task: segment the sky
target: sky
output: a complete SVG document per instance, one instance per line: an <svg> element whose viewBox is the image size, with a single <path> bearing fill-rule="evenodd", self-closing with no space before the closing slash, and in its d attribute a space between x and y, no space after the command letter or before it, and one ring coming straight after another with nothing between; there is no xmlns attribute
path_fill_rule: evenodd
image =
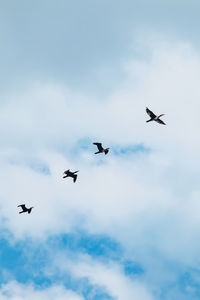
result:
<svg viewBox="0 0 200 300"><path fill-rule="evenodd" d="M65 0L9 0L0 2L0 173L1 184L0 195L0 300L171 300L198 300L200 296L200 219L199 215L200 205L199 165L200 141L198 136L200 101L199 80L200 76L199 1L117 0L77 0L71 1ZM146 123L149 117L145 112L146 106L156 114L165 114L162 118L166 126L154 122ZM108 154L93 155L97 151L92 142L102 142L105 147L111 147ZM63 179L63 170L79 170L76 184L69 178ZM33 208L31 214L19 214L19 203Z"/></svg>

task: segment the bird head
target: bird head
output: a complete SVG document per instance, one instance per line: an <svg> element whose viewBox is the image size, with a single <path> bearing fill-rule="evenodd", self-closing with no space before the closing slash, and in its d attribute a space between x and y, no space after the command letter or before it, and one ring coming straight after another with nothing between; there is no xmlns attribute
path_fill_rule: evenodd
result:
<svg viewBox="0 0 200 300"><path fill-rule="evenodd" d="M65 171L64 170L63 174L66 174L71 170L69 169Z"/></svg>
<svg viewBox="0 0 200 300"><path fill-rule="evenodd" d="M162 114L157 117L159 118L165 115L166 114Z"/></svg>

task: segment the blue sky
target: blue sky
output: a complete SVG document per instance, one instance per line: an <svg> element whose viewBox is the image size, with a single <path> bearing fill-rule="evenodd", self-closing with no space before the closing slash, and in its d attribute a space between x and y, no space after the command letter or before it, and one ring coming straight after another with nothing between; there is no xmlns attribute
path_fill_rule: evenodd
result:
<svg viewBox="0 0 200 300"><path fill-rule="evenodd" d="M20 1L0 2L0 66L0 176L1 180L0 203L0 299L81 300L195 300L200 298L200 267L199 260L200 244L199 163L200 143L198 137L200 92L199 87L200 70L199 17L200 4L196 1L116 1L66 1L62 0ZM146 106L158 114L165 113L166 126L145 122L148 118L145 111ZM62 175L65 169L80 170L76 184L69 179L63 180ZM93 155L97 148L91 143L99 141L111 149L108 155ZM23 204L34 207L31 214L18 214L17 205Z"/></svg>

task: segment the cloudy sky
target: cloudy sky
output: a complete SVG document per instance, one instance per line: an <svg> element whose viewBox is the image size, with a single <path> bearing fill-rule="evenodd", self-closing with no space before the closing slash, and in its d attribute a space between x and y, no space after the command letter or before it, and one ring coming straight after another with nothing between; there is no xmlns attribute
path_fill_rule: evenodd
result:
<svg viewBox="0 0 200 300"><path fill-rule="evenodd" d="M0 0L0 176L1 180L0 197L0 300L190 300L200 299L200 154L199 121L200 99L200 48L199 35L200 21L199 17L200 3L194 0L114 0L17 0ZM165 113L163 119L167 125L163 126L154 122L146 123L148 117L145 111L146 106L158 114ZM111 148L108 155L93 155L97 148L91 143L99 141ZM69 178L63 179L62 174L65 169L80 170L76 184ZM25 203L27 207L34 206L31 214L18 214L17 205Z"/></svg>

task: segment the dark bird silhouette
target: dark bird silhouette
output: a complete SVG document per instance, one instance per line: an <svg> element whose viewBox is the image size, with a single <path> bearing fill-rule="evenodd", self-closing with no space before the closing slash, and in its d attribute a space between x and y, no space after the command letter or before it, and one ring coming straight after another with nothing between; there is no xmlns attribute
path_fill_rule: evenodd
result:
<svg viewBox="0 0 200 300"><path fill-rule="evenodd" d="M64 178L68 177L72 177L74 182L76 182L77 178L77 174L76 173L80 171L71 172L70 170L66 170L66 172L65 170L63 174L66 174L62 177Z"/></svg>
<svg viewBox="0 0 200 300"><path fill-rule="evenodd" d="M92 143L97 146L98 150L99 151L94 153L94 154L105 153L105 155L108 153L110 148L105 148L105 150L102 146L102 143Z"/></svg>
<svg viewBox="0 0 200 300"><path fill-rule="evenodd" d="M162 114L158 116L155 115L152 111L147 108L146 107L146 111L148 115L149 115L151 119L150 119L145 122L155 121L160 124L167 125L159 118L162 116L164 116L164 114Z"/></svg>
<svg viewBox="0 0 200 300"><path fill-rule="evenodd" d="M23 205L19 205L17 206L22 208L22 211L18 213L20 214L23 213L28 212L28 214L30 214L32 209L33 208L35 207L26 208L25 204L21 204Z"/></svg>

